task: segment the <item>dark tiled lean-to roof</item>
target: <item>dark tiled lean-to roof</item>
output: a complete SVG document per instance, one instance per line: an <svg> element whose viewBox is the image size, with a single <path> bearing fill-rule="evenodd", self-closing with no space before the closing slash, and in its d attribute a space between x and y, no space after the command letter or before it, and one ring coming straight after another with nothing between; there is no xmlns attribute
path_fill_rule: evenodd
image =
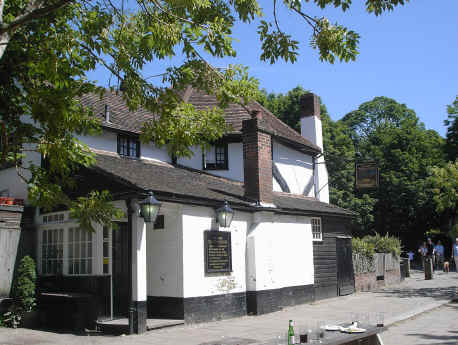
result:
<svg viewBox="0 0 458 345"><path fill-rule="evenodd" d="M195 201L212 202L222 202L227 199L232 205L241 207L254 209L253 202L244 197L244 188L243 183L211 175L204 172L179 167L166 163L144 160L125 158L121 157L116 154L102 151L96 151L96 163L93 168L107 176L142 190L153 190L159 199L164 198L191 203ZM321 202L313 198L274 192L274 203L278 211L302 213L335 214L345 216L352 216L351 212L333 205Z"/></svg>

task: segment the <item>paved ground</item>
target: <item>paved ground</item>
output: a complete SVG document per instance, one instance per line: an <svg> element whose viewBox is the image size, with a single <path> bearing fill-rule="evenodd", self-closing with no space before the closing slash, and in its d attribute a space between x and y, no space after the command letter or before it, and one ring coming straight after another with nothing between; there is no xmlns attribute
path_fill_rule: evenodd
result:
<svg viewBox="0 0 458 345"><path fill-rule="evenodd" d="M383 335L384 345L424 345L428 344L447 345L454 345L458 344L458 303L450 303L431 311L420 314L408 320L402 321L391 326Z"/></svg>
<svg viewBox="0 0 458 345"><path fill-rule="evenodd" d="M400 285L375 292L360 293L326 300L314 303L288 308L278 312L260 316L250 316L215 322L181 326L153 331L141 335L110 337L112 336L83 336L71 334L60 334L35 330L21 329L15 330L0 328L0 345L49 345L60 344L71 345L92 344L127 345L131 344L170 345L184 344L188 345L217 344L234 345L238 344L261 343L284 334L287 328L288 320L294 319L298 328L307 325L315 325L319 320L329 324L351 321L357 312L359 318L373 318L375 312L383 312L385 316L385 324L389 325L448 303L451 299L456 298L458 290L458 274L453 272L448 274L438 273L433 280L425 281L422 273L418 271ZM431 332L427 326L424 330L425 334Z"/></svg>

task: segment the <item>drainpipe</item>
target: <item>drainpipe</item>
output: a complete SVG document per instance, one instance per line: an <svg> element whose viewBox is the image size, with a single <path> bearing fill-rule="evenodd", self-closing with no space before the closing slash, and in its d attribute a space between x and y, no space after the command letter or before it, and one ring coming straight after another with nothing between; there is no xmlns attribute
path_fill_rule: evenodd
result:
<svg viewBox="0 0 458 345"><path fill-rule="evenodd" d="M316 158L314 157L312 157L313 167L313 172L314 196L316 198L318 197L318 193L317 178L317 170L316 163L317 165Z"/></svg>

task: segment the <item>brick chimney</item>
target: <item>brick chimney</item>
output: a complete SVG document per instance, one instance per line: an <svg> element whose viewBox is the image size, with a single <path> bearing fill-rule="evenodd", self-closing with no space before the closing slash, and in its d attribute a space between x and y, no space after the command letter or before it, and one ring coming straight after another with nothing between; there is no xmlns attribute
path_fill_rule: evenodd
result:
<svg viewBox="0 0 458 345"><path fill-rule="evenodd" d="M309 94L302 95L300 99L301 122L301 134L302 136L321 148L323 148L322 129L320 114L320 104L319 97L312 93L307 93Z"/></svg>
<svg viewBox="0 0 458 345"><path fill-rule="evenodd" d="M243 154L244 160L244 174L245 196L246 197L262 204L269 205L273 203L272 161L271 144L271 129L268 123L263 118L263 113L259 110L254 110L251 114L251 119L242 121Z"/></svg>

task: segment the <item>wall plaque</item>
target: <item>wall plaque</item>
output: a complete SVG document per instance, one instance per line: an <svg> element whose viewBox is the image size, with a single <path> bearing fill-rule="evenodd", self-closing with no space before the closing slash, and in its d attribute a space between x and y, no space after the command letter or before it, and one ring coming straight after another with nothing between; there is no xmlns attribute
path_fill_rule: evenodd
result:
<svg viewBox="0 0 458 345"><path fill-rule="evenodd" d="M231 233L226 231L217 231L212 230L204 232L205 265L205 273L232 272L231 238Z"/></svg>

